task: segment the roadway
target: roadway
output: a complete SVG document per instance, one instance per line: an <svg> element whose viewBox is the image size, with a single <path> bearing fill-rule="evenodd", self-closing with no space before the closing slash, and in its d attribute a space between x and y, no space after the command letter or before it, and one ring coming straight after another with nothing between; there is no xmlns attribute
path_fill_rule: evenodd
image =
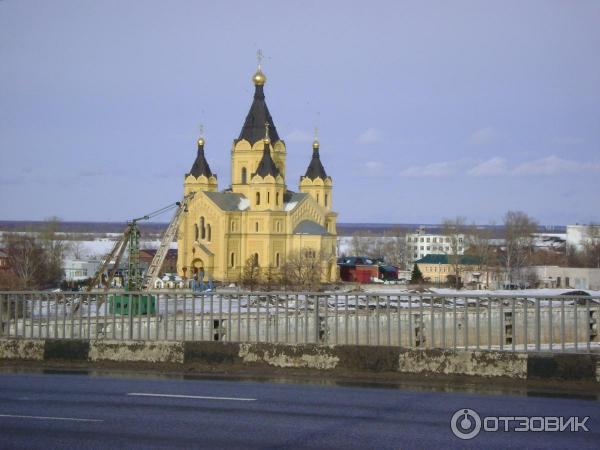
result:
<svg viewBox="0 0 600 450"><path fill-rule="evenodd" d="M347 387L286 383L197 379L191 380L127 376L123 377L62 374L21 373L0 373L0 449L108 448L147 449L156 448L288 448L292 449L305 448L487 448L597 448L600 441L600 402L594 399L437 391L420 391L403 388ZM552 415L590 417L587 423L590 432L536 432L522 433L512 432L480 433L474 440L464 441L452 435L449 418L460 408L470 408L485 416Z"/></svg>

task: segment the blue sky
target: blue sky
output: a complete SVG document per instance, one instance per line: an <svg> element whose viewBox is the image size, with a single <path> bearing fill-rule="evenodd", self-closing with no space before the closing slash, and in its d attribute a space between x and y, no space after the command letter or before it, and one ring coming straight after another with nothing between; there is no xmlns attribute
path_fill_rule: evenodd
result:
<svg viewBox="0 0 600 450"><path fill-rule="evenodd" d="M138 216L180 199L184 174L194 161L199 122L204 124L207 157L222 189L229 185L231 143L238 135L251 102L257 48L263 50L267 100L276 125L288 148L287 185L294 190L310 159L313 127L318 124L323 164L334 180L334 206L343 222L435 223L458 214L478 223L499 222L507 209L522 209L546 225L600 221L600 1L499 1L495 2L375 1L366 2L304 1L221 2L211 1L29 1L5 0L0 4L0 219L41 219L55 214L65 220L116 221Z"/></svg>

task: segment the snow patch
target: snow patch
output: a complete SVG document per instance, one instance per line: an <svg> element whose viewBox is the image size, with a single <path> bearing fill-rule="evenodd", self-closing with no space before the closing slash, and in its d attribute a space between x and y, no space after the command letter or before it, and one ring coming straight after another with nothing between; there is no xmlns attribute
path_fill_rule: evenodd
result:
<svg viewBox="0 0 600 450"><path fill-rule="evenodd" d="M298 202L290 202L285 204L285 211L289 211L293 210L296 206Z"/></svg>
<svg viewBox="0 0 600 450"><path fill-rule="evenodd" d="M242 211L243 211L249 208L250 207L250 203L248 199L246 198L241 198L238 204L238 209Z"/></svg>

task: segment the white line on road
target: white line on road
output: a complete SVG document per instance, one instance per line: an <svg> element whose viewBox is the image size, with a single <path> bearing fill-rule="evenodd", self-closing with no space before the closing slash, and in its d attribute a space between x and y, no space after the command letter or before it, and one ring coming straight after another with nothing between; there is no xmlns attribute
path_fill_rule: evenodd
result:
<svg viewBox="0 0 600 450"><path fill-rule="evenodd" d="M50 420L59 420L68 421L89 422L103 422L103 420L97 419L74 418L66 417L62 417L40 416L16 415L4 414L0 414L0 419L1 417L10 418L22 418L27 419Z"/></svg>
<svg viewBox="0 0 600 450"><path fill-rule="evenodd" d="M245 398L223 397L201 396L186 395L166 394L144 393L127 393L128 396L139 396L156 397L179 398L197 399L218 400L246 401L255 401L258 399L250 398Z"/></svg>

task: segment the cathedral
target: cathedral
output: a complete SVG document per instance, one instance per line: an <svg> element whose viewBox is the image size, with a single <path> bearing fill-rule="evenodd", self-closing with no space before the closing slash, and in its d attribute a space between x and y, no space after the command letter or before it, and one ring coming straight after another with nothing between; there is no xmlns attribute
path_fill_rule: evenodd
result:
<svg viewBox="0 0 600 450"><path fill-rule="evenodd" d="M183 278L201 277L226 282L238 282L248 264L259 267L262 273L282 271L288 258L299 256L321 259L321 282L337 281L336 248L336 213L332 211L332 178L326 172L319 155L319 143L316 137L307 153L308 166L304 175L299 178L298 192L288 190L286 182L286 144L279 136L275 124L266 104L264 90L266 77L259 66L252 79L255 86L254 98L238 138L233 141L231 153L231 186L219 192L217 175L212 172L205 155L205 140L201 137L198 141L197 155L189 173L184 176L184 195L194 193L179 224L177 271Z"/></svg>

